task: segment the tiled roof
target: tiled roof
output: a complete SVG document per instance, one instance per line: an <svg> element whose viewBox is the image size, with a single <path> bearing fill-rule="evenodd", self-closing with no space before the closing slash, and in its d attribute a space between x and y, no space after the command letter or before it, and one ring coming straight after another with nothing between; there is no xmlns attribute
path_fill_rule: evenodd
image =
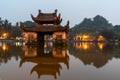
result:
<svg viewBox="0 0 120 80"><path fill-rule="evenodd" d="M20 26L24 31L31 32L54 32L63 31L67 32L69 28L69 25L67 25L63 27L59 25L40 25L29 27L25 27L24 24L21 23Z"/></svg>

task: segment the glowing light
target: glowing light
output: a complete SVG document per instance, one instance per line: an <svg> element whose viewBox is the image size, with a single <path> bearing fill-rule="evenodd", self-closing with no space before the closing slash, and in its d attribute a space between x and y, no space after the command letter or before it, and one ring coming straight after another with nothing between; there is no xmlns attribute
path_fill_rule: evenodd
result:
<svg viewBox="0 0 120 80"><path fill-rule="evenodd" d="M6 46L1 47L4 49L2 50L6 50Z"/></svg>
<svg viewBox="0 0 120 80"><path fill-rule="evenodd" d="M2 46L2 48L4 51L8 50L8 46L4 43Z"/></svg>
<svg viewBox="0 0 120 80"><path fill-rule="evenodd" d="M100 50L102 50L105 44L103 43L98 43L98 46Z"/></svg>
<svg viewBox="0 0 120 80"><path fill-rule="evenodd" d="M16 42L16 46L22 46L22 43L18 42Z"/></svg>
<svg viewBox="0 0 120 80"><path fill-rule="evenodd" d="M8 33L3 33L2 36L3 40L4 39L8 37Z"/></svg>
<svg viewBox="0 0 120 80"><path fill-rule="evenodd" d="M25 43L33 41L36 41L37 39L37 34L33 32L24 32L23 34L23 38L22 38L25 42Z"/></svg>
<svg viewBox="0 0 120 80"><path fill-rule="evenodd" d="M44 48L48 47L47 46L47 44L44 44Z"/></svg>
<svg viewBox="0 0 120 80"><path fill-rule="evenodd" d="M29 47L28 48L25 44L22 48L25 53L25 56L28 57L33 57L37 56L37 48Z"/></svg>
<svg viewBox="0 0 120 80"><path fill-rule="evenodd" d="M89 39L88 40L89 36L90 35L83 35L82 38L83 41L88 41Z"/></svg>
<svg viewBox="0 0 120 80"><path fill-rule="evenodd" d="M85 39L89 37L86 35L83 36L84 40Z"/></svg>
<svg viewBox="0 0 120 80"><path fill-rule="evenodd" d="M62 49L64 50L57 50L53 49L53 56L57 58L65 58L66 56L66 50Z"/></svg>
<svg viewBox="0 0 120 80"><path fill-rule="evenodd" d="M87 44L83 44L83 49L86 50L88 49L88 45Z"/></svg>
<svg viewBox="0 0 120 80"><path fill-rule="evenodd" d="M101 35L98 37L98 41L102 41L106 39Z"/></svg>
<svg viewBox="0 0 120 80"><path fill-rule="evenodd" d="M84 42L80 43L75 43L74 46L78 49L88 50L90 47L90 43Z"/></svg>
<svg viewBox="0 0 120 80"><path fill-rule="evenodd" d="M22 37L16 37L16 40L22 40Z"/></svg>

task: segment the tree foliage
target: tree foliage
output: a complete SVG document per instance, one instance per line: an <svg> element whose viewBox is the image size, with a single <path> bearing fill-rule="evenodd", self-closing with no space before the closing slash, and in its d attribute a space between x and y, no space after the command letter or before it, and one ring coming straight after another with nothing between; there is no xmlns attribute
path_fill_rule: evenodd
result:
<svg viewBox="0 0 120 80"><path fill-rule="evenodd" d="M15 25L12 25L7 19L3 20L4 19L0 18L0 36L4 33L8 33L9 34L8 38L13 38L22 36L22 32L24 32L20 29L19 24L17 21ZM26 21L24 22L23 22L25 26L30 27L30 26L34 26L36 24L34 22L30 21Z"/></svg>
<svg viewBox="0 0 120 80"><path fill-rule="evenodd" d="M35 23L31 21L25 21L24 24L25 26L30 27L35 25Z"/></svg>
<svg viewBox="0 0 120 80"><path fill-rule="evenodd" d="M108 23L110 22L103 17L103 16L98 15L93 18L94 19L89 18L85 18L81 23L76 25L72 28L70 29L69 34L69 35L73 35L73 36L77 34L84 33L88 33L96 35L100 34L98 35L103 35L105 38L109 40L114 38L115 34L114 26L110 23Z"/></svg>

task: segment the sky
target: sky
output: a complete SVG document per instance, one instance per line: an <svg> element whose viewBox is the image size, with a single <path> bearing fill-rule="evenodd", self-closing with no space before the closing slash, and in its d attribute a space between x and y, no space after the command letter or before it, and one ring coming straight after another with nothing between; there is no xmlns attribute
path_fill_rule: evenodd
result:
<svg viewBox="0 0 120 80"><path fill-rule="evenodd" d="M120 0L0 0L0 17L3 19L7 19L14 24L17 22L23 22L29 20L33 21L32 20L30 14L34 14L32 15L37 16L39 8L42 12L46 13L53 12L54 12L55 9L58 9L58 14L61 13L61 17L63 20L61 24L64 25L66 24L69 19L70 23L70 27L72 27L77 24L78 24L83 21L84 18L92 18L97 15L100 15L104 17L111 23L114 25L119 25L120 23Z"/></svg>

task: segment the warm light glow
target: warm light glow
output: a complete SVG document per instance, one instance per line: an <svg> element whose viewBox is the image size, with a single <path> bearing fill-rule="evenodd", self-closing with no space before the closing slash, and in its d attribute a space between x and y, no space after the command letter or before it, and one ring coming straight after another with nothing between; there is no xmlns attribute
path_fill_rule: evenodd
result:
<svg viewBox="0 0 120 80"><path fill-rule="evenodd" d="M98 41L104 41L105 39L101 34L98 38Z"/></svg>
<svg viewBox="0 0 120 80"><path fill-rule="evenodd" d="M79 34L75 36L74 39L75 40L87 41L91 41L95 38L92 36L89 35L91 34Z"/></svg>
<svg viewBox="0 0 120 80"><path fill-rule="evenodd" d="M4 51L8 50L8 46L4 43L3 42L2 48Z"/></svg>
<svg viewBox="0 0 120 80"><path fill-rule="evenodd" d="M88 49L88 45L86 44L87 43L83 44L83 49L86 50Z"/></svg>
<svg viewBox="0 0 120 80"><path fill-rule="evenodd" d="M22 46L22 43L18 42L16 42L16 46Z"/></svg>
<svg viewBox="0 0 120 80"><path fill-rule="evenodd" d="M8 33L3 33L2 36L3 38L7 38L8 37Z"/></svg>
<svg viewBox="0 0 120 80"><path fill-rule="evenodd" d="M53 56L59 58L65 58L66 56L66 50L62 49L64 50L57 50L53 49Z"/></svg>
<svg viewBox="0 0 120 80"><path fill-rule="evenodd" d="M24 32L23 34L23 38L25 41L25 43L33 41L36 41L37 39L37 34L33 32Z"/></svg>
<svg viewBox="0 0 120 80"><path fill-rule="evenodd" d="M22 40L22 37L16 37L16 40Z"/></svg>
<svg viewBox="0 0 120 80"><path fill-rule="evenodd" d="M88 41L89 36L87 35L83 35L82 37L84 41Z"/></svg>
<svg viewBox="0 0 120 80"><path fill-rule="evenodd" d="M83 48L82 47L82 44L80 43L74 43L74 46L79 49Z"/></svg>
<svg viewBox="0 0 120 80"><path fill-rule="evenodd" d="M28 57L33 57L37 56L37 48L27 47L28 46L23 46L23 50L25 51L25 56Z"/></svg>
<svg viewBox="0 0 120 80"><path fill-rule="evenodd" d="M98 46L100 50L102 50L105 44L106 43L98 43Z"/></svg>
<svg viewBox="0 0 120 80"><path fill-rule="evenodd" d="M86 50L90 48L90 44L86 42L81 42L83 43L76 43L74 44L76 48Z"/></svg>
<svg viewBox="0 0 120 80"><path fill-rule="evenodd" d="M89 38L88 37L87 35L83 35L84 40L85 38Z"/></svg>
<svg viewBox="0 0 120 80"><path fill-rule="evenodd" d="M47 44L44 44L44 48L48 47L47 46Z"/></svg>
<svg viewBox="0 0 120 80"><path fill-rule="evenodd" d="M6 46L1 47L4 49L2 50L6 50Z"/></svg>
<svg viewBox="0 0 120 80"><path fill-rule="evenodd" d="M66 39L66 33L64 32L55 32L53 35L53 39L56 39L57 37L57 35L61 35L62 37L62 39Z"/></svg>

